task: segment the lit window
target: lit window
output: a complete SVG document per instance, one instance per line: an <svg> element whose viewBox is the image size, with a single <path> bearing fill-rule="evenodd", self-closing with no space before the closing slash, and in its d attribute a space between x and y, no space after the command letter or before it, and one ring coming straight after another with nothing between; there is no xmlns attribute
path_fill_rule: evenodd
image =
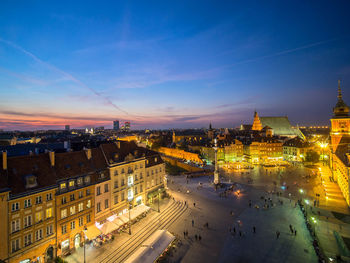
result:
<svg viewBox="0 0 350 263"><path fill-rule="evenodd" d="M75 221L73 221L69 224L71 225L71 230L75 229Z"/></svg>
<svg viewBox="0 0 350 263"><path fill-rule="evenodd" d="M63 190L67 189L66 188L66 183L61 183L60 185L60 189Z"/></svg>
<svg viewBox="0 0 350 263"><path fill-rule="evenodd" d="M70 215L74 215L75 213L75 206L71 206L73 207L70 207Z"/></svg>
<svg viewBox="0 0 350 263"><path fill-rule="evenodd" d="M69 187L71 187L69 188L74 187L75 183L73 180L71 181L69 181Z"/></svg>
<svg viewBox="0 0 350 263"><path fill-rule="evenodd" d="M37 212L35 215L35 222L39 222L43 220L42 212Z"/></svg>
<svg viewBox="0 0 350 263"><path fill-rule="evenodd" d="M51 218L52 216L52 208L47 208L46 211L46 218Z"/></svg>
<svg viewBox="0 0 350 263"><path fill-rule="evenodd" d="M91 208L91 200L87 200L86 206L87 208Z"/></svg>
<svg viewBox="0 0 350 263"><path fill-rule="evenodd" d="M61 217L62 219L67 217L67 209L63 209L62 211L61 209Z"/></svg>
<svg viewBox="0 0 350 263"><path fill-rule="evenodd" d="M83 203L79 203L78 206L78 210L80 213L83 209Z"/></svg>

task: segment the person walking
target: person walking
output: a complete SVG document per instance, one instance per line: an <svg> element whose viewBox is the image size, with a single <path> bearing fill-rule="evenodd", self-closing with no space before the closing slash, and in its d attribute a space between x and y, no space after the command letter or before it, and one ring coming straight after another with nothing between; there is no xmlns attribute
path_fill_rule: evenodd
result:
<svg viewBox="0 0 350 263"><path fill-rule="evenodd" d="M186 235L186 232L185 231L183 233L185 239Z"/></svg>
<svg viewBox="0 0 350 263"><path fill-rule="evenodd" d="M201 235L198 236L199 241L201 241L202 237L201 239Z"/></svg>
<svg viewBox="0 0 350 263"><path fill-rule="evenodd" d="M253 226L253 231L254 235L256 232L256 228L257 227Z"/></svg>
<svg viewBox="0 0 350 263"><path fill-rule="evenodd" d="M239 232L239 236L241 237L242 236L242 232L240 230Z"/></svg>
<svg viewBox="0 0 350 263"><path fill-rule="evenodd" d="M291 224L289 225L291 233L293 234L294 232L292 225Z"/></svg>
<svg viewBox="0 0 350 263"><path fill-rule="evenodd" d="M196 207L196 203L193 203L193 206Z"/></svg>
<svg viewBox="0 0 350 263"><path fill-rule="evenodd" d="M280 232L278 231L276 231L276 239L278 239L280 235Z"/></svg>
<svg viewBox="0 0 350 263"><path fill-rule="evenodd" d="M297 234L297 230L295 228L294 233L295 237Z"/></svg>
<svg viewBox="0 0 350 263"><path fill-rule="evenodd" d="M195 239L197 242L198 238L197 234L195 234L195 235Z"/></svg>
<svg viewBox="0 0 350 263"><path fill-rule="evenodd" d="M192 218L192 227L194 227L194 220Z"/></svg>
<svg viewBox="0 0 350 263"><path fill-rule="evenodd" d="M236 231L235 226L233 229L233 232L235 235Z"/></svg>

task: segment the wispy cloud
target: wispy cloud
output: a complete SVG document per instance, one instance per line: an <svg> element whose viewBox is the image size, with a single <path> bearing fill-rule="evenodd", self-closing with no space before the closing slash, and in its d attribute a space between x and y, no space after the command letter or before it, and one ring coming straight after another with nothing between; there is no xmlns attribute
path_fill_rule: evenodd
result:
<svg viewBox="0 0 350 263"><path fill-rule="evenodd" d="M128 112L122 109L114 103L107 97L103 96L99 92L83 83L72 75L40 59L32 53L28 51L14 43L0 38L0 42L2 42L20 51L28 56L38 63L55 72L63 76L69 80L73 82L79 86L91 92L96 96L100 98L104 101L104 103L111 106L119 111L124 113L128 115Z"/></svg>

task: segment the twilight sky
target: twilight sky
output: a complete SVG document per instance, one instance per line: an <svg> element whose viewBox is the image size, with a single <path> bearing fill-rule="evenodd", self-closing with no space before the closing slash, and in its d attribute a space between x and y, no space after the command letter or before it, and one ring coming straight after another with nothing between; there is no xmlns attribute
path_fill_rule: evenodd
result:
<svg viewBox="0 0 350 263"><path fill-rule="evenodd" d="M345 102L350 103L350 1L248 1L179 1L25 1L0 1L0 130L23 130L61 128L68 123L74 128L100 126L111 128L113 119L130 120L132 128L168 128L207 127L211 120L214 127L236 127L242 122L251 123L255 108L261 116L288 115L292 124L328 124L337 95L337 80L341 78Z"/></svg>

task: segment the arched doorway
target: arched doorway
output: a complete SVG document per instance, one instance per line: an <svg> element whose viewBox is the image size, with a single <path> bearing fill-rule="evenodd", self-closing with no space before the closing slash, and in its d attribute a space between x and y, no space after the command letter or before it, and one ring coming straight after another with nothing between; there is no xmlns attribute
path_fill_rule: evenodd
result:
<svg viewBox="0 0 350 263"><path fill-rule="evenodd" d="M51 245L46 251L46 253L45 262L49 262L53 261L54 257L54 249Z"/></svg>
<svg viewBox="0 0 350 263"><path fill-rule="evenodd" d="M74 245L76 249L80 247L81 240L81 236L82 235L78 234L74 237Z"/></svg>

